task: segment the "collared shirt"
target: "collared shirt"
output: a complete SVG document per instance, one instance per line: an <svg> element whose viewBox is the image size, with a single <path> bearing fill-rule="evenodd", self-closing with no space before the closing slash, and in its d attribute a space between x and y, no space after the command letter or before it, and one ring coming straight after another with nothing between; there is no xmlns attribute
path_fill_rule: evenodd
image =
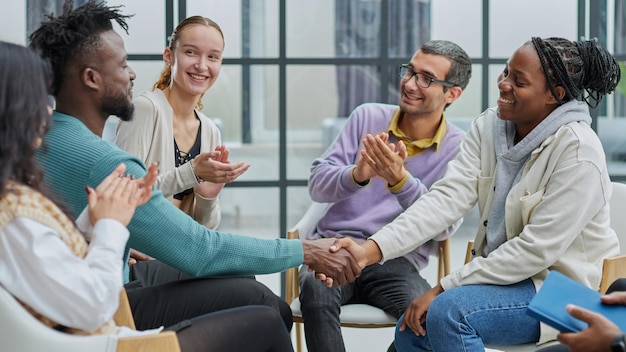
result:
<svg viewBox="0 0 626 352"><path fill-rule="evenodd" d="M439 145L445 135L447 129L445 117L442 113L441 122L433 138L427 138L418 140L414 140L407 136L399 127L400 118L402 118L404 114L399 108L394 115L388 128L388 132L394 135L406 145L408 156L413 156L418 154L435 144L436 144L436 150L439 151Z"/></svg>
<svg viewBox="0 0 626 352"><path fill-rule="evenodd" d="M402 110L398 108L392 119L388 128L388 132L396 136L406 147L408 156L411 157L419 154L434 145L437 151L439 150L439 146L445 135L447 127L445 117L442 113L441 121L437 130L432 138L427 138L416 140L414 140L407 136L399 127L399 123L404 114ZM406 173L403 179L395 185L388 187L392 192L400 189L405 183L410 174Z"/></svg>

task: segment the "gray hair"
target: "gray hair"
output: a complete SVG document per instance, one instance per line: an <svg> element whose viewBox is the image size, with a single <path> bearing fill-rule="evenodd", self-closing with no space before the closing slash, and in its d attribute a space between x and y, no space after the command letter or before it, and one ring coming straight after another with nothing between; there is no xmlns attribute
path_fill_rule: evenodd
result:
<svg viewBox="0 0 626 352"><path fill-rule="evenodd" d="M470 79L472 70L471 60L466 52L459 46L451 41L441 40L433 40L425 43L421 46L420 50L425 53L444 56L451 61L451 66L445 78L445 80L461 87L461 89L465 89Z"/></svg>

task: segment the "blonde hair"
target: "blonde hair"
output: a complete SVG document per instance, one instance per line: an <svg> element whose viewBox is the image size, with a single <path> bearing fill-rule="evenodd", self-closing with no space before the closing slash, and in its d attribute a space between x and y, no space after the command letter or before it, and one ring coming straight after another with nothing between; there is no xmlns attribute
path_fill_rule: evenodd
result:
<svg viewBox="0 0 626 352"><path fill-rule="evenodd" d="M172 52L175 49L181 33L185 29L194 25L203 25L214 28L218 31L224 40L223 32L218 24L210 19L202 16L191 16L179 23L169 38L169 43L168 47ZM152 85L152 90L159 89L163 90L170 86L172 80L171 73L171 66L166 64L160 75L159 79ZM200 97L196 105L197 110L201 110L203 107L201 100L204 94L204 92Z"/></svg>

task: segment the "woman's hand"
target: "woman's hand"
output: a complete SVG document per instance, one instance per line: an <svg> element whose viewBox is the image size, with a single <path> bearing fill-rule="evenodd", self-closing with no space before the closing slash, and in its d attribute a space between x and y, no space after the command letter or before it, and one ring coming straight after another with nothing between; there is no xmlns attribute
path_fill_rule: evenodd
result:
<svg viewBox="0 0 626 352"><path fill-rule="evenodd" d="M125 226L130 222L136 208L145 198L145 192L151 193L151 187L150 182L154 183L150 174L140 182L132 177L124 175L126 168L124 164L120 164L109 176L107 176L95 190L91 187L87 187L88 199L88 208L90 220L93 226L100 219L107 218L117 220Z"/></svg>
<svg viewBox="0 0 626 352"><path fill-rule="evenodd" d="M249 169L250 164L242 162L238 162L233 164L228 160L229 154L229 150L223 145L219 145L214 151L201 153L192 160L194 170L196 174L201 180L216 184L225 184L233 181ZM221 189L220 189L212 196L205 196L203 193L210 195L212 192L204 192L202 186L197 192L207 198L214 198ZM210 186L206 187L212 189ZM214 194L215 189L213 189Z"/></svg>
<svg viewBox="0 0 626 352"><path fill-rule="evenodd" d="M408 326L417 336L425 336L426 332L423 326L425 321L428 309L432 302L438 295L444 291L440 285L437 285L416 298L411 302L406 310L400 327L400 331L404 331Z"/></svg>

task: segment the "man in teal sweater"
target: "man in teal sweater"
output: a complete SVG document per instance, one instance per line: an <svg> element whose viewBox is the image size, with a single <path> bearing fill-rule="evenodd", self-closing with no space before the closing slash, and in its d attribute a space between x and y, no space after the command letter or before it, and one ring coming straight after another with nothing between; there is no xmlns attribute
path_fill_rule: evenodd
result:
<svg viewBox="0 0 626 352"><path fill-rule="evenodd" d="M361 271L347 251L337 256L328 251L332 241L267 240L213 231L199 224L174 206L155 190L151 201L138 209L129 225L130 237L128 245L157 259L133 265L125 277L130 281L126 286L137 328L144 329L171 325L180 321L218 310L253 304L268 305L280 311L287 327L291 328L291 313L287 304L263 285L247 275L278 272L304 263L342 282L352 281ZM108 7L101 3L90 1L76 10L65 9L64 14L43 23L30 37L31 47L50 63L53 71L52 92L56 100L56 110L46 139L47 144L37 156L45 170L47 185L65 203L72 214L77 215L87 204L85 186L96 187L119 163L124 163L128 173L140 179L147 170L141 161L100 138L108 115L115 115L124 120L132 119L132 82L136 75L128 65L123 40L112 28L112 19L127 31L126 16L121 14L118 7ZM232 277L196 279L208 275L228 275Z"/></svg>

